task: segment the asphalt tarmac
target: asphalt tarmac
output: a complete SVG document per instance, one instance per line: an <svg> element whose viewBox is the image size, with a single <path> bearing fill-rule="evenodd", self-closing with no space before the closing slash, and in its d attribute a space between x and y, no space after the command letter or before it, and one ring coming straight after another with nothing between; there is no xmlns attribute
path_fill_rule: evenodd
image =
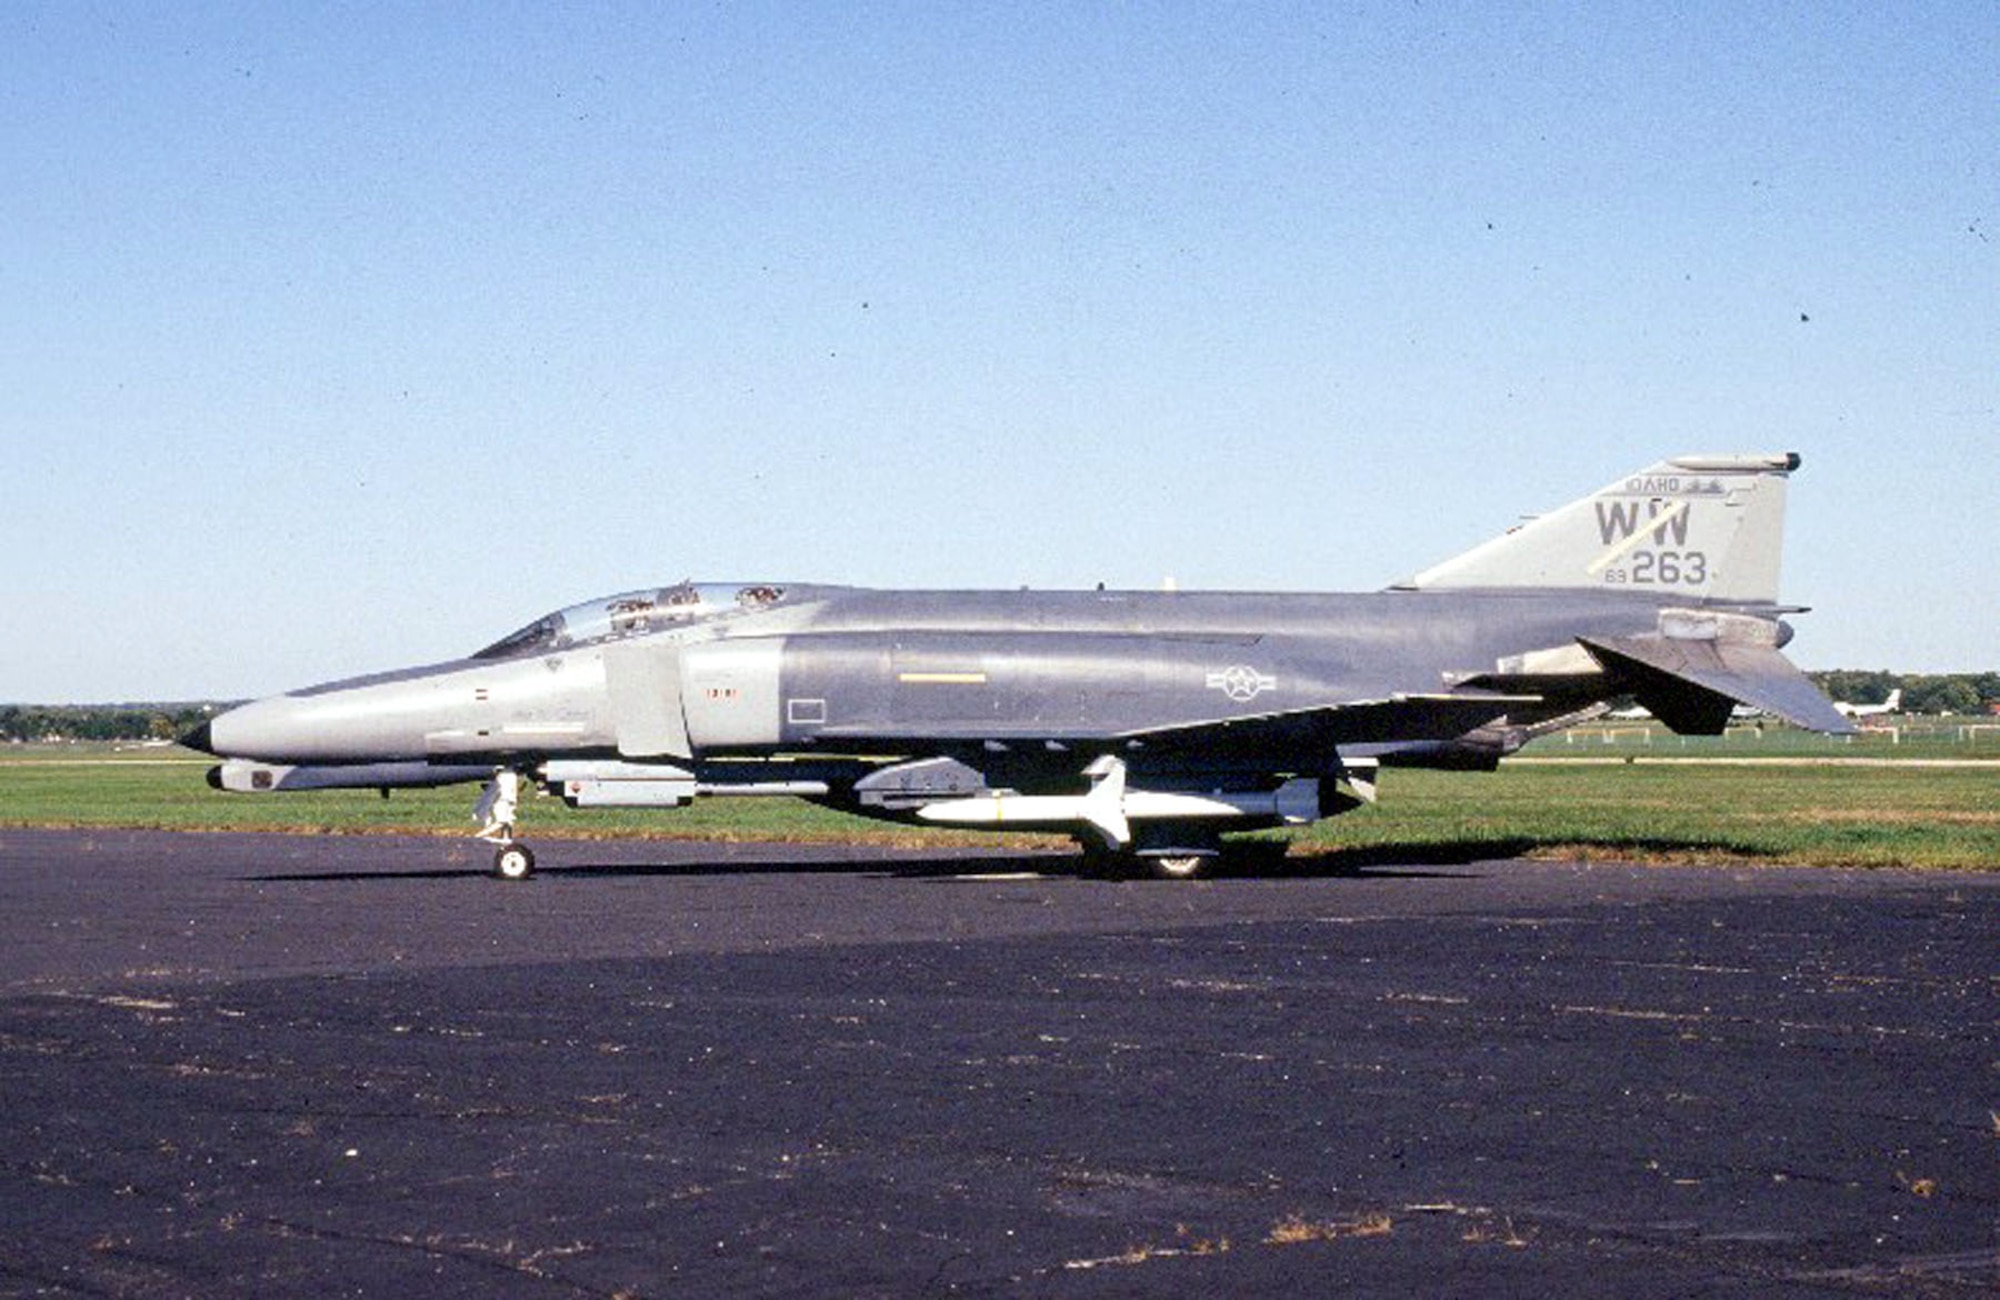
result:
<svg viewBox="0 0 2000 1300"><path fill-rule="evenodd" d="M519 885L485 879L478 849L435 840L1 831L0 854L0 1296L1294 1295L1963 1296L2000 1289L2000 876L1405 861L1180 884L1072 879L1066 857L955 856L764 846L543 843L541 874Z"/></svg>

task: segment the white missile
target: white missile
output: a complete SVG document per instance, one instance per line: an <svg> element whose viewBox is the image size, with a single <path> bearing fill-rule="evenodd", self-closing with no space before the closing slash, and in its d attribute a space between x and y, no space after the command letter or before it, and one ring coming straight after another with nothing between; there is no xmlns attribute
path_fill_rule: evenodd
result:
<svg viewBox="0 0 2000 1300"><path fill-rule="evenodd" d="M1028 827L1085 824L1095 829L1111 849L1132 843L1132 820L1227 820L1251 818L1300 825L1320 817L1319 781L1309 778L1293 779L1270 791L1164 792L1128 788L1125 763L1109 756L1093 764L1087 773L1095 779L1092 788L1082 795L1026 795L1002 791L928 804L917 813L924 820L943 824Z"/></svg>

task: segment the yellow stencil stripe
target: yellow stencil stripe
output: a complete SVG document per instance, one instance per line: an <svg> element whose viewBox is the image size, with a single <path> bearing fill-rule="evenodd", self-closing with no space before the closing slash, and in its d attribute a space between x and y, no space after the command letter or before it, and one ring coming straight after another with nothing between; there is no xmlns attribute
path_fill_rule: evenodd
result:
<svg viewBox="0 0 2000 1300"><path fill-rule="evenodd" d="M1601 555L1584 571L1592 577L1598 576L1613 563L1646 542L1649 537L1662 531L1669 522L1689 509L1691 501L1681 500L1659 514L1642 522L1639 528L1630 536Z"/></svg>

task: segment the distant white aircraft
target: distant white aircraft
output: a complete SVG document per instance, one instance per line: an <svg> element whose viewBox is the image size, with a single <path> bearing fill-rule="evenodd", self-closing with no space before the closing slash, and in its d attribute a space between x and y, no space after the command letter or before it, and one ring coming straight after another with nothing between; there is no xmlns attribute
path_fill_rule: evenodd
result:
<svg viewBox="0 0 2000 1300"><path fill-rule="evenodd" d="M1899 688L1891 692L1883 703L1874 705L1848 703L1836 701L1834 707L1845 717L1852 719L1877 716L1898 712L1902 693Z"/></svg>

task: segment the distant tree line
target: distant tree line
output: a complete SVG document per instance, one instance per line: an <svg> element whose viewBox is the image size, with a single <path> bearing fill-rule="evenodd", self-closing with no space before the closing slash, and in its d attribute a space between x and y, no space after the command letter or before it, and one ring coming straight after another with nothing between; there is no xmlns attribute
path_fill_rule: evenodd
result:
<svg viewBox="0 0 2000 1300"><path fill-rule="evenodd" d="M125 742L174 739L208 719L219 706L198 703L168 704L139 703L101 706L0 705L0 743L41 741L50 739Z"/></svg>
<svg viewBox="0 0 2000 1300"><path fill-rule="evenodd" d="M1901 689L1900 710L1910 713L1967 715L1985 713L1991 704L2000 703L2000 673L1924 675L1900 674L1887 671L1838 670L1808 674L1833 700L1856 704L1880 704L1894 691Z"/></svg>

